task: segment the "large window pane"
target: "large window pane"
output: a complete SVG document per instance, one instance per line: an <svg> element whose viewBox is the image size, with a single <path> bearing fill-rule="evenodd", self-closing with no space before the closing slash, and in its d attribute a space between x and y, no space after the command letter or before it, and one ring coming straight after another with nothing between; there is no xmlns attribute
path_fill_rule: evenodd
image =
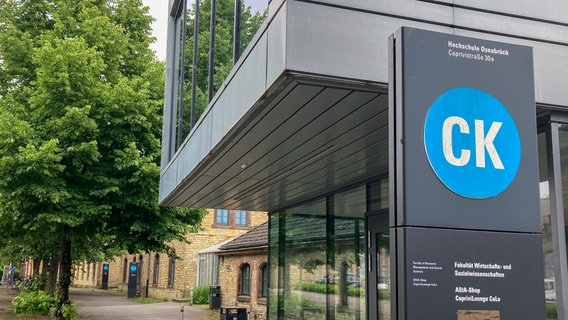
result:
<svg viewBox="0 0 568 320"><path fill-rule="evenodd" d="M548 163L546 143L546 133L538 133L539 172L540 176L539 180L540 198L540 203L542 230L543 254L545 280L545 295L547 307L547 320L557 319L556 295L555 288L556 287L554 257L552 229L549 180L548 169Z"/></svg>
<svg viewBox="0 0 568 320"><path fill-rule="evenodd" d="M333 252L329 252L333 255L333 264L331 273L334 277L333 290L329 290L332 296L333 308L335 315L335 319L365 319L365 269L364 216L366 205L365 186L335 195L333 203L334 207L332 220L334 233Z"/></svg>

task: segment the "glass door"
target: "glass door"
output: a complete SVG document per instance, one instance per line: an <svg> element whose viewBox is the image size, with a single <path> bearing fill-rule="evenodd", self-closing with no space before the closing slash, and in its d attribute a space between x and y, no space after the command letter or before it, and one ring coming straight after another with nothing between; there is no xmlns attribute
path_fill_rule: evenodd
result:
<svg viewBox="0 0 568 320"><path fill-rule="evenodd" d="M391 320L391 287L390 276L391 272L390 249L390 238L388 225L389 217L388 211L384 211L376 214L370 214L366 215L366 229L367 233L366 238L367 264L366 268L367 274L367 312L369 320Z"/></svg>
<svg viewBox="0 0 568 320"><path fill-rule="evenodd" d="M568 227L568 166L568 117L564 114L553 114L538 118L539 125L538 138L539 162L539 178L542 229L544 272L545 276L544 280L547 320L565 319L568 315L568 291L568 262L566 250L567 242L566 231Z"/></svg>

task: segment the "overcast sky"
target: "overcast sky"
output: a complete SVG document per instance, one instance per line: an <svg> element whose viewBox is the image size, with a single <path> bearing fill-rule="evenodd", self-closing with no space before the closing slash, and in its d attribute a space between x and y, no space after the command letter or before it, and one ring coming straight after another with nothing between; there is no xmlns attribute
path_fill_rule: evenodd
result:
<svg viewBox="0 0 568 320"><path fill-rule="evenodd" d="M167 24L168 10L168 0L142 0L144 5L149 6L150 10L149 12L151 16L153 16L155 20L152 25L153 31L153 35L157 40L151 46L156 53L159 60L163 61L165 60L166 48Z"/></svg>
<svg viewBox="0 0 568 320"><path fill-rule="evenodd" d="M153 35L157 40L151 46L156 53L159 60L163 61L165 60L166 50L167 25L168 11L168 0L142 0L143 4L150 8L149 14L154 17L155 21L152 25L153 31ZM264 10L267 6L268 0L244 0L245 5L252 7L253 11ZM190 4L194 2L190 0Z"/></svg>

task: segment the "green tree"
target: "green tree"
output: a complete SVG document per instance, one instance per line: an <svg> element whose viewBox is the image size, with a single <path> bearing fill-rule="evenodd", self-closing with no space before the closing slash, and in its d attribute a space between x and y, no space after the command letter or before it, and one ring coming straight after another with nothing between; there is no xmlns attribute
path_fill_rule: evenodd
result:
<svg viewBox="0 0 568 320"><path fill-rule="evenodd" d="M161 119L163 99L164 67L149 48L151 18L140 0L1 0L0 6L0 232L6 236L0 242L14 254L36 258L59 257L60 270L57 310L58 319L65 319L60 308L69 300L68 291L71 280L71 266L74 260L110 257L121 250L173 252L167 243L175 240L187 241L185 235L199 227L205 210L158 207L158 193Z"/></svg>

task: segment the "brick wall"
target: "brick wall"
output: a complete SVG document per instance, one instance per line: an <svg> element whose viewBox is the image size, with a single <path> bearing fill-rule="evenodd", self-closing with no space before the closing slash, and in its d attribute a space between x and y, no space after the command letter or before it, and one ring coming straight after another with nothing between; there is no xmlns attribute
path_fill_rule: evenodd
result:
<svg viewBox="0 0 568 320"><path fill-rule="evenodd" d="M249 254L242 256L238 255L230 256L221 256L219 263L219 282L221 290L221 301L222 306L233 306L246 307L250 314L250 319L255 320L257 319L262 320L266 319L267 311L266 299L260 297L261 279L261 266L267 263L268 259L266 251L255 254ZM239 296L241 266L246 263L249 264L251 273L250 296L248 297Z"/></svg>
<svg viewBox="0 0 568 320"><path fill-rule="evenodd" d="M146 286L148 282L148 296L155 298L167 300L178 299L188 297L191 288L195 288L197 281L198 252L219 243L239 236L252 228L265 222L268 218L265 212L249 211L249 225L245 227L235 227L234 211L231 211L229 226L220 226L215 223L215 210L208 210L208 214L203 219L201 232L188 234L186 238L192 241L189 245L177 242L169 244L176 250L176 254L182 259L175 261L175 273L173 286L168 284L168 278L170 259L164 252L159 254L159 269L157 283L155 283L155 271L156 253L151 253L149 258L147 253L137 254L130 254L118 257L110 263L109 274L109 288L117 287L121 291L128 291L127 283L123 279L124 267L128 268L130 262L139 261L142 257L140 290L143 296L146 291ZM100 287L100 281L93 280L92 276L81 278L80 272L76 272L74 283L79 286L94 287ZM102 264L95 268L102 271ZM75 267L82 268L82 263ZM148 279L148 270L150 275Z"/></svg>

